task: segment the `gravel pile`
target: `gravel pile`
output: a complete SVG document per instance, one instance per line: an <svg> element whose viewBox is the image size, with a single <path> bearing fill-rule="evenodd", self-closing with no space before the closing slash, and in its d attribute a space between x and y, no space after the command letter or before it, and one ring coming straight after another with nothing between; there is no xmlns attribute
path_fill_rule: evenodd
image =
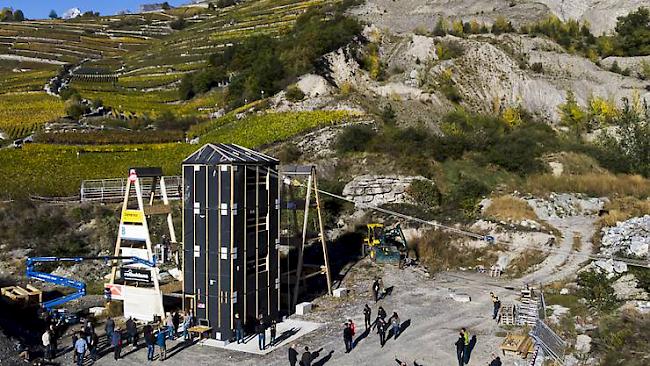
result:
<svg viewBox="0 0 650 366"><path fill-rule="evenodd" d="M602 241L602 253L609 255L613 255L617 253L622 253L627 256L631 256L641 258L647 258L650 245L650 215L646 215L642 217L636 217L622 222L618 222L616 226L601 229L603 234Z"/></svg>

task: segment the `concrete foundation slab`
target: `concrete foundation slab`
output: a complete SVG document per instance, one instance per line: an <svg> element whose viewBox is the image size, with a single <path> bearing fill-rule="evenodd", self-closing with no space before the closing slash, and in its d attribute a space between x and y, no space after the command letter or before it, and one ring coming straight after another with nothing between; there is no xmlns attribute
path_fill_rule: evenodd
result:
<svg viewBox="0 0 650 366"><path fill-rule="evenodd" d="M259 349L258 335L247 335L243 343L238 344L234 342L226 344L224 342L208 339L199 342L200 345L224 349L232 351L244 352L259 355L264 355L295 341L301 337L325 325L324 324L293 319L288 319L277 324L276 344L270 345L270 332L267 328L266 335L266 347L263 351Z"/></svg>

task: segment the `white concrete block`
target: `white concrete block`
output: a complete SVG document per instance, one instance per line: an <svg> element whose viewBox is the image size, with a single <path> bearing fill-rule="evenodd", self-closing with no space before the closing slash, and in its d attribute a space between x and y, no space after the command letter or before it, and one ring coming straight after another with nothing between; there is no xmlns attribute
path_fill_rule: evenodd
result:
<svg viewBox="0 0 650 366"><path fill-rule="evenodd" d="M451 293L450 296L454 301L461 302L469 302L471 301L471 297L467 294L457 293Z"/></svg>
<svg viewBox="0 0 650 366"><path fill-rule="evenodd" d="M347 288L340 288L333 290L333 296L339 298L346 297L348 293L348 292Z"/></svg>
<svg viewBox="0 0 650 366"><path fill-rule="evenodd" d="M89 313L94 316L97 317L102 315L105 310L105 307L93 307L89 309Z"/></svg>
<svg viewBox="0 0 650 366"><path fill-rule="evenodd" d="M299 315L305 315L311 312L312 306L313 305L309 302L302 302L304 303L297 304L296 307L296 314Z"/></svg>

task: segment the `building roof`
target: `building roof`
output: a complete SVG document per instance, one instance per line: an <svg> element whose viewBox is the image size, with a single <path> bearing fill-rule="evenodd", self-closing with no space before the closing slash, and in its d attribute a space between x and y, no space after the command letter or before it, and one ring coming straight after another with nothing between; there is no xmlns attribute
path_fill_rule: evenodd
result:
<svg viewBox="0 0 650 366"><path fill-rule="evenodd" d="M182 164L193 164L216 165L220 164L251 165L275 165L279 164L279 160L261 153L235 144L223 144L207 144L202 147L184 160Z"/></svg>

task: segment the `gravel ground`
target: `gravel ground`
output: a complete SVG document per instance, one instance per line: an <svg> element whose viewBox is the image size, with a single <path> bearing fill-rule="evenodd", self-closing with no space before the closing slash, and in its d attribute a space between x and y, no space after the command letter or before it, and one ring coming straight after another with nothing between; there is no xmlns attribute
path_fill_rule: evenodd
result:
<svg viewBox="0 0 650 366"><path fill-rule="evenodd" d="M314 365L383 365L395 365L395 357L405 361L410 365L415 361L420 365L454 365L456 361L454 344L460 327L466 327L479 339L469 364L484 365L490 361L492 352L497 352L501 339L494 334L501 329L491 318L492 305L488 292L493 291L505 302L514 300L516 293L503 288L507 280L496 280L476 273L442 273L435 279L429 279L410 268L402 270L389 266L384 268L383 277L386 288L393 286L392 293L376 305L372 301L369 289L373 276L380 273L380 269L362 261L352 269L343 282L343 286L350 289L350 296L343 299L325 297L314 300L314 312L303 319L327 323L325 327L298 340L299 350L306 345L319 352ZM219 365L287 365L287 346L263 356L258 356L196 345L185 347L181 342L169 342L168 347L169 359L164 362L170 365L203 365L214 364L217 358ZM384 347L380 347L378 337L374 331L363 338L363 321L362 308L365 303L371 304L375 315L378 305L384 306L389 315L396 310L403 322L409 324L397 340L390 338ZM341 324L350 316L357 324L357 346L350 354L346 354L341 334ZM125 358L120 361L120 365L139 365L146 362L146 350L140 349L133 351L127 347ZM470 303L458 303L448 298L452 288L456 293L467 293L473 298ZM112 354L106 354L95 365L114 365ZM64 364L71 362L69 354L60 358Z"/></svg>

